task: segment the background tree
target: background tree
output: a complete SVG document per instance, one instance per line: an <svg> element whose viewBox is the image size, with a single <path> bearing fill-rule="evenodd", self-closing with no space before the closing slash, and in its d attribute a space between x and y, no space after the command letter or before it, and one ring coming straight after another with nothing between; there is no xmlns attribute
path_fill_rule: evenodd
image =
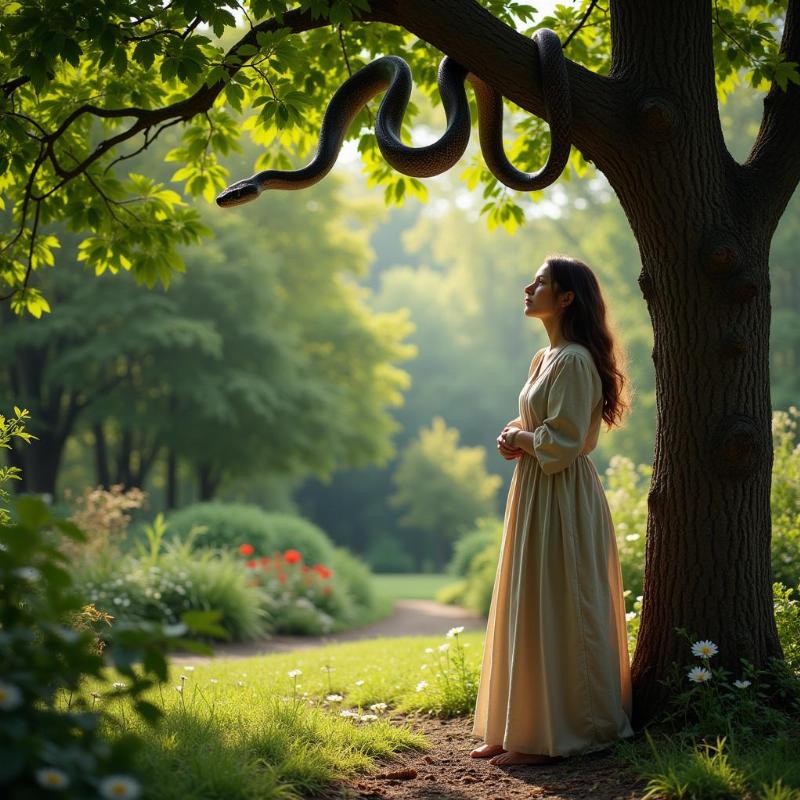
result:
<svg viewBox="0 0 800 800"><path fill-rule="evenodd" d="M606 11L589 2L535 22L559 32L566 45L574 115L574 169L590 162L604 173L619 199L639 246L643 268L637 281L653 324L658 420L649 507L645 602L633 666L635 725L647 720L662 698L660 680L670 662L687 660L675 626L693 628L719 643L721 664L734 670L741 655L759 667L782 655L773 616L769 563L771 454L768 335L770 322L768 253L772 235L800 176L800 153L796 138L800 93L795 66L800 55L800 0L743 2L611 0ZM188 121L183 144L173 154L190 189L212 193L225 176L214 154L234 145L235 119L222 105L258 110L246 123L263 145L275 141L303 158L316 139L322 109L334 87L365 60L390 52L407 58L424 93L433 95L437 60L446 52L529 113L509 151L523 169L538 167L547 144L538 119L546 115L535 48L530 38L533 10L527 4L464 0L306 0L289 12L282 0L253 0L245 6L247 31L229 46L213 41L237 23L227 4L131 2L63 6L53 0L27 0L5 7L0 33L1 73L5 146L3 191L15 223L4 247L2 271L15 308L41 314L46 305L30 282L32 269L51 260L55 241L38 229L57 218L91 234L81 244L81 255L98 270L112 263L150 284L178 267L174 242L199 236L196 218L146 175L120 175L120 159L149 143L169 126ZM736 84L742 70L756 88L768 88L762 123L746 159L737 163L725 147L716 98ZM396 199L420 184L391 172L377 155L366 109L352 127L369 172ZM519 219L518 205L478 164L469 179L484 183L490 220ZM287 164L289 158L272 154L260 159L258 166Z"/></svg>
<svg viewBox="0 0 800 800"><path fill-rule="evenodd" d="M491 514L495 510L497 492L502 481L498 476L487 473L485 465L486 451L483 447L458 447L459 434L457 430L447 427L442 417L435 417L429 428L420 429L418 439L410 443L399 457L393 480L397 492L388 500L391 504L405 510L399 524L414 531L418 562L422 561L423 552L436 546L435 563L437 571L442 572L450 557L453 543L481 517Z"/></svg>

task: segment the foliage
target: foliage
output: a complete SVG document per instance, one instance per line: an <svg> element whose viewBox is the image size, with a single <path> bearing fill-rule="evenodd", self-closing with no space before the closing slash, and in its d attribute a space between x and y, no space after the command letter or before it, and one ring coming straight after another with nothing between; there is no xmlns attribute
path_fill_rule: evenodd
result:
<svg viewBox="0 0 800 800"><path fill-rule="evenodd" d="M262 146L276 142L281 148L259 158L256 168L289 166L288 152L305 158L316 144L321 116L334 87L367 61L390 52L408 60L420 91L437 104L436 73L440 54L431 45L392 25L354 25L371 4L366 0L308 0L288 14L286 0L251 0L245 4L248 31L238 31L230 0L196 4L139 0L75 9L49 0L23 0L3 6L0 22L0 76L5 94L0 119L5 135L0 157L0 189L13 217L13 232L6 240L0 272L7 286L15 292L14 309L39 315L49 307L41 291L28 286L29 271L53 264L59 237L39 231L39 226L58 219L86 235L79 253L96 272L125 269L150 286L184 267L175 244L197 240L205 231L196 212L163 184L119 165L137 148L145 147L172 125L182 123L182 139L169 157L180 165L174 175L191 195L209 198L231 178L218 157L238 148L237 136L240 125ZM772 80L782 88L798 80L795 65L779 55L776 38L785 12L782 5L771 0L719 1L713 8L714 64L721 98L743 78L759 89ZM539 26L553 27L567 44L567 54L580 64L604 75L610 65L609 12L593 4L558 5L552 15L538 18L532 5L482 0L489 11L529 36ZM401 202L407 191L424 195L424 186L388 170L377 153L371 115L367 109L358 115L347 136L357 141L370 180L385 184L387 202ZM489 221L517 226L522 210L485 170L480 170ZM523 121L510 148L521 169L538 167L543 138L530 142L530 130L539 123ZM328 24L291 36L292 23L302 30L318 17ZM570 168L580 175L588 167L573 155ZM403 125L407 131L419 109L410 108ZM105 97L103 107L85 100ZM580 24L586 10L594 16Z"/></svg>
<svg viewBox="0 0 800 800"><path fill-rule="evenodd" d="M71 545L66 541L64 551L84 561L99 561L106 562L119 556L124 548L131 516L128 512L143 507L147 495L136 487L126 490L119 483L106 490L101 486L86 489L74 499L69 491L65 492L65 499L72 504L72 513L69 518L86 536L86 540L78 544Z"/></svg>
<svg viewBox="0 0 800 800"><path fill-rule="evenodd" d="M127 554L115 559L99 561L86 565L81 572L81 584L88 600L101 609L129 622L150 621L176 625L188 613L214 612L215 625L203 632L217 639L245 640L258 638L266 632L268 617L264 610L262 594L250 586L235 554L205 550L195 550L191 539L184 542L179 539L164 541L165 522L160 515L146 531L149 547L140 546L138 555Z"/></svg>
<svg viewBox="0 0 800 800"><path fill-rule="evenodd" d="M684 664L672 663L664 682L669 690L669 704L653 723L670 729L686 739L722 736L741 741L756 741L761 738L781 734L790 734L797 729L800 706L800 675L793 672L787 663L779 659L771 659L768 667L756 670L746 658L740 658L741 668L738 675L733 675L723 667L712 667L711 660L718 651L712 642L710 655L698 655L695 650L704 643L695 635L679 627L676 632L689 643L700 664L688 670Z"/></svg>
<svg viewBox="0 0 800 800"><path fill-rule="evenodd" d="M496 542L502 535L502 520L491 517L487 517L476 520L475 528L467 532L456 541L451 559L447 567L447 572L455 576L465 577L469 574L473 559L490 546L494 546Z"/></svg>
<svg viewBox="0 0 800 800"><path fill-rule="evenodd" d="M30 417L28 410L14 406L14 418L7 418L0 414L0 449L11 449L10 441L15 437L27 442L37 438L26 432L25 425ZM0 525L8 524L11 520L6 505L9 499L9 492L5 487L11 480L21 480L21 470L14 466L0 467L0 507Z"/></svg>
<svg viewBox="0 0 800 800"><path fill-rule="evenodd" d="M800 410L795 406L790 406L788 411L774 410L772 420L773 452L772 479L770 501L771 508L772 530L771 550L773 579L793 587L800 585L800 440L797 433Z"/></svg>
<svg viewBox="0 0 800 800"><path fill-rule="evenodd" d="M376 534L370 538L364 557L375 572L398 573L409 573L415 571L415 563L413 557L408 551L407 547L395 536Z"/></svg>
<svg viewBox="0 0 800 800"><path fill-rule="evenodd" d="M326 533L312 523L297 516L266 511L254 505L235 503L210 502L193 504L168 515L167 537L186 537L193 529L197 529L193 542L195 547L215 547L233 551L242 543L250 543L259 554L269 554L276 550L284 551L289 548L295 548L301 551L308 563L328 563L332 556L333 546Z"/></svg>
<svg viewBox="0 0 800 800"><path fill-rule="evenodd" d="M0 782L13 797L45 797L51 789L62 789L61 796L80 798L105 790L102 783L113 775L130 771L139 742L137 736L120 737L111 745L99 735L100 715L78 692L87 676L105 681L105 667L110 664L127 680L127 686L115 687L111 695L126 698L146 721L155 722L160 716L159 709L141 695L167 679L166 648L183 642L158 626L115 625L115 643L111 648L98 647L92 620L103 619L82 606L82 597L71 579L69 558L59 549L62 537L81 542L85 537L78 528L66 520L55 517L41 500L21 497L15 505L16 524L2 526L0 554L0 628L0 704L4 710L0 722ZM65 693L69 695L66 707L58 702Z"/></svg>
<svg viewBox="0 0 800 800"><path fill-rule="evenodd" d="M773 605L777 629L788 668L796 674L800 676L800 601L790 596L798 590L793 587L787 587L776 581L773 585Z"/></svg>
<svg viewBox="0 0 800 800"><path fill-rule="evenodd" d="M276 551L269 556L261 554L248 543L244 543L239 547L244 556L250 584L261 589L265 605L269 612L274 632L313 635L328 633L332 630L334 619L338 617L346 624L354 622L353 611L349 604L348 599L331 579L333 575L331 569L323 564L318 563L313 566L303 563L303 555L296 549L289 549L282 553Z"/></svg>
<svg viewBox="0 0 800 800"><path fill-rule="evenodd" d="M458 447L459 431L448 427L441 417L434 417L430 427L421 429L418 439L409 444L400 455L393 479L397 491L388 501L405 512L399 521L401 525L414 528L434 537L441 543L452 542L480 517L493 513L500 482L500 477L487 473L485 466L486 450L482 447ZM439 562L443 568L445 559L440 557Z"/></svg>

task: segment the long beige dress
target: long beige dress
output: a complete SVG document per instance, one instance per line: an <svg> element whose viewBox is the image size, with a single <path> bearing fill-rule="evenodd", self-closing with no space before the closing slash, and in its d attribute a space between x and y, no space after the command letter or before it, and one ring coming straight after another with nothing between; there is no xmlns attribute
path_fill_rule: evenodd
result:
<svg viewBox="0 0 800 800"><path fill-rule="evenodd" d="M569 342L554 351L540 371L546 348L535 353L528 379L519 396L520 417L515 421L522 429L533 432L535 455L523 454L516 464L508 495L502 541L488 619L472 733L491 745L500 745L508 751L567 756L603 749L618 739L631 736L631 685L622 579L613 524L602 484L589 454L596 446L601 421L602 397L601 380L590 351L579 343Z"/></svg>

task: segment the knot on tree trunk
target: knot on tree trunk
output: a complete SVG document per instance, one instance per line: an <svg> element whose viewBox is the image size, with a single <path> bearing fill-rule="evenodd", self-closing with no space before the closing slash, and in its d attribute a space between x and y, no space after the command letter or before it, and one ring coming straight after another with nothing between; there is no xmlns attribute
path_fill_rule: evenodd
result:
<svg viewBox="0 0 800 800"><path fill-rule="evenodd" d="M677 104L664 94L654 93L645 96L639 100L636 110L636 129L645 139L655 143L659 143L671 138L678 126L680 114Z"/></svg>
<svg viewBox="0 0 800 800"><path fill-rule="evenodd" d="M711 452L717 454L716 463L711 466L721 476L735 479L749 477L758 469L765 451L759 429L753 418L742 414L730 414L719 421L712 435Z"/></svg>
<svg viewBox="0 0 800 800"><path fill-rule="evenodd" d="M737 243L729 233L716 231L709 236L706 244L703 248L701 259L705 273L711 279L723 278L734 273L740 261L740 249Z"/></svg>
<svg viewBox="0 0 800 800"><path fill-rule="evenodd" d="M758 292L759 286L758 282L753 275L746 273L734 276L729 282L727 289L731 301L738 304L743 304L752 300Z"/></svg>

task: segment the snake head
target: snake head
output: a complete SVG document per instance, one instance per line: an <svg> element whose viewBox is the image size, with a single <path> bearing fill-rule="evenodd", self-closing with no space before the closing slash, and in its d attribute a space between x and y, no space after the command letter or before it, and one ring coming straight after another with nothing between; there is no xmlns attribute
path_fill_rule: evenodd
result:
<svg viewBox="0 0 800 800"><path fill-rule="evenodd" d="M261 192L261 188L259 184L251 178L249 178L232 184L225 189L217 196L216 201L217 205L221 207L229 207L243 204L251 201L257 198Z"/></svg>

